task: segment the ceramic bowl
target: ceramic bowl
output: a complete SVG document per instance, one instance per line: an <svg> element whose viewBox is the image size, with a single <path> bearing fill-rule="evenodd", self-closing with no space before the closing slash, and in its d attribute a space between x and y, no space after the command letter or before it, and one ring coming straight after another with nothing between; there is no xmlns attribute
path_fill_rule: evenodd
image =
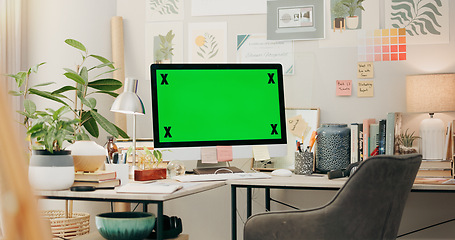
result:
<svg viewBox="0 0 455 240"><path fill-rule="evenodd" d="M137 212L111 212L107 213L98 214L95 218L96 226L100 234L105 238L109 240L141 240L147 237L152 231L154 227L155 223L155 216L153 213Z"/></svg>

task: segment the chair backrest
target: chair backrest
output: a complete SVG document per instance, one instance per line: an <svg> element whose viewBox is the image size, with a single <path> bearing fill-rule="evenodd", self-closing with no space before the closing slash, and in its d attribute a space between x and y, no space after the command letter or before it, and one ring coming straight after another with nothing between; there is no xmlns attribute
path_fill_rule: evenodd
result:
<svg viewBox="0 0 455 240"><path fill-rule="evenodd" d="M324 211L327 216L325 224L327 228L327 239L333 238L340 239L395 239L397 235L402 215L406 201L418 171L422 158L420 154L391 156L381 155L372 157L360 164L357 170L329 203L324 207Z"/></svg>

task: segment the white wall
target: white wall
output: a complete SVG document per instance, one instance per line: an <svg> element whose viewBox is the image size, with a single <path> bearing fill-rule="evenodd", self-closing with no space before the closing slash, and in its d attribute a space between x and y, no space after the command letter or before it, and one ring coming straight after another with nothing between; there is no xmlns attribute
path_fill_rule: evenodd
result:
<svg viewBox="0 0 455 240"><path fill-rule="evenodd" d="M294 41L295 61L295 76L285 77L286 107L319 107L321 111L321 122L347 123L360 121L365 118L384 118L389 111L405 111L405 75L436 72L455 72L455 37L455 23L450 26L450 44L430 45L408 45L408 60L400 62L375 62L375 96L371 98L343 97L335 97L335 80L350 79L356 82L356 71L357 53L354 48L320 48L317 41ZM126 76L133 76L139 79L139 93L146 104L147 116L138 117L138 137L147 138L152 137L150 117L150 85L147 80L151 78L146 71L151 63L145 63L145 0L28 0L27 67L42 61L49 62L36 77L37 81L63 81L61 67L71 67L79 61L79 56L62 42L67 38L74 38L84 43L91 52L108 57L111 57L110 40L110 18L115 15L124 17L125 64ZM191 239L230 239L230 196L228 187L221 188L187 198L174 200L164 205L165 214L182 216L185 232L190 234ZM452 206L455 196L448 194L436 194L412 193L404 214L400 232L404 232L455 216L455 210ZM197 17L190 16L190 1L185 1L185 37L187 22L228 21L228 61L235 62L235 35L242 33L266 33L266 15L252 15ZM299 193L278 191L271 194L278 198L293 202L302 207L316 206L329 200L333 193L307 191ZM432 230L410 236L409 239L452 238L455 234L455 224L451 223L437 228L437 232ZM75 208L88 209L92 215L109 209L108 204L96 204L78 203ZM103 99L98 101L108 118L113 119L113 115L108 111L113 99ZM261 209L261 192L254 192L256 209ZM455 5L450 4L450 22L454 23ZM244 215L245 209L241 205L238 211ZM106 137L100 137L98 142L103 143ZM47 207L57 207L51 202ZM241 192L239 200L246 196ZM48 106L49 102L41 105Z"/></svg>

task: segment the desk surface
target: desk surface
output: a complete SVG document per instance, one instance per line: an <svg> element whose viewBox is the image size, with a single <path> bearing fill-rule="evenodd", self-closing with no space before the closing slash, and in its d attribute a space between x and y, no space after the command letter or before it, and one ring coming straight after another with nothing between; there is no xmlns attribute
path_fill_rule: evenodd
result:
<svg viewBox="0 0 455 240"><path fill-rule="evenodd" d="M340 178L329 180L326 175L313 174L309 176L303 175L293 175L290 177L280 177L274 176L269 179L256 179L234 180L228 180L227 183L238 187L245 187L252 186L261 187L284 188L323 189L331 190L330 189L336 190L342 187L348 178ZM455 185L431 184L414 184L412 190L412 191L416 192L423 191L429 191L433 192L437 191L446 192L455 192Z"/></svg>
<svg viewBox="0 0 455 240"><path fill-rule="evenodd" d="M98 190L90 192L79 192L67 190L53 191L36 191L36 195L39 197L50 198L73 199L74 200L80 199L91 200L95 200L108 201L113 200L122 201L140 201L157 202L161 202L186 196L205 191L226 185L226 182L222 181L214 181L212 182L184 183L182 182L183 188L173 193L169 194L147 194L125 193L118 193L114 190ZM177 181L171 180L161 180L164 181L175 182Z"/></svg>

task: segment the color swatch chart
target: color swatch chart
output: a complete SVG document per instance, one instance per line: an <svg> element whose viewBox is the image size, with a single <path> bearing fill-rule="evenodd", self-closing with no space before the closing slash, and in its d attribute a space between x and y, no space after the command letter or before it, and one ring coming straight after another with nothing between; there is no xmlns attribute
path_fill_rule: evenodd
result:
<svg viewBox="0 0 455 240"><path fill-rule="evenodd" d="M406 60L406 32L405 28L393 28L389 29L363 30L358 32L358 61L362 62L365 61L369 62L372 61L399 61Z"/></svg>

